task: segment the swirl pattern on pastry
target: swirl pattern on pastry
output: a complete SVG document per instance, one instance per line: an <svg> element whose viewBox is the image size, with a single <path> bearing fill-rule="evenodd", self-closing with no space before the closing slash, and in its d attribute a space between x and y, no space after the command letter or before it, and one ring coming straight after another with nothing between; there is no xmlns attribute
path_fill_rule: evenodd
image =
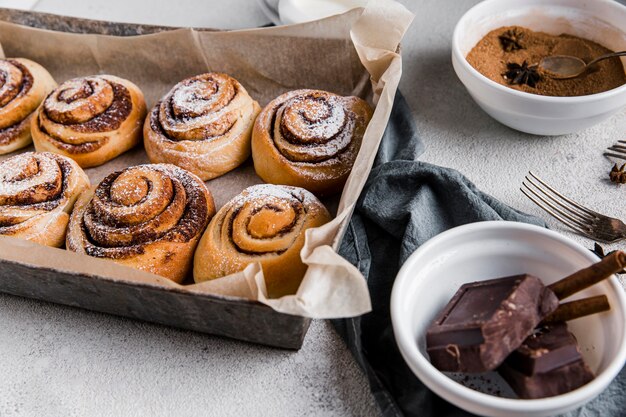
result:
<svg viewBox="0 0 626 417"><path fill-rule="evenodd" d="M30 123L33 113L44 99L48 93L54 89L56 84L51 75L40 65L27 59L19 58L12 59L0 59L0 154L5 154L24 147L31 143Z"/></svg>
<svg viewBox="0 0 626 417"><path fill-rule="evenodd" d="M30 124L36 150L53 152L67 156L75 160L82 167L93 167L103 164L135 146L141 141L141 127L146 114L146 107L143 94L136 85L124 79L109 75L98 75L69 80L63 83L46 98Z"/></svg>
<svg viewBox="0 0 626 417"><path fill-rule="evenodd" d="M189 272L195 247L208 222L215 212L213 198L203 182L194 174L170 164L146 164L127 168L109 175L91 193L85 193L77 202L71 217L67 238L67 249L95 257L110 259L118 263L166 277L176 282L181 282Z"/></svg>
<svg viewBox="0 0 626 417"><path fill-rule="evenodd" d="M152 110L144 125L144 145L150 161L154 163L171 163L189 170L204 180L215 178L235 168L245 161L250 154L250 138L254 121L260 110L258 103L251 98L243 86L235 79L225 74L217 73L207 73L186 79L174 86Z"/></svg>
<svg viewBox="0 0 626 417"><path fill-rule="evenodd" d="M252 138L252 153L256 172L265 182L302 187L317 194L330 194L340 191L348 176L358 153L365 130L372 115L372 110L364 100L356 97L345 97L319 90L297 90L283 94L268 104L260 113L255 123Z"/></svg>
<svg viewBox="0 0 626 417"><path fill-rule="evenodd" d="M50 246L59 247L63 245L70 213L79 194L89 188L89 179L80 167L71 159L51 153L26 152L12 157L0 162L0 235L11 236Z"/></svg>
<svg viewBox="0 0 626 417"><path fill-rule="evenodd" d="M267 184L249 187L221 208L209 225L200 242L196 251L194 263L194 278L196 282L211 280L243 270L251 262L260 262L263 268L267 288L269 296L275 298L296 292L306 271L306 267L301 260L300 253L304 243L306 229L323 225L330 220L330 215L322 203L311 193L301 188Z"/></svg>

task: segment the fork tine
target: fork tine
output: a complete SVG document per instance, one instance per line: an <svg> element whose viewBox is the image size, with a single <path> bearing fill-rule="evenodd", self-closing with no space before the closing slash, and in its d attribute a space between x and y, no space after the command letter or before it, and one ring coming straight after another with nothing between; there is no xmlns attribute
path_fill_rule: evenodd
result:
<svg viewBox="0 0 626 417"><path fill-rule="evenodd" d="M626 146L624 145L619 145L622 144L626 144L626 140L618 140L618 144L615 144L607 148L607 150L603 155L605 156L612 157L624 160L626 160ZM608 152L611 151L613 152Z"/></svg>
<svg viewBox="0 0 626 417"><path fill-rule="evenodd" d="M599 217L599 213L593 211L585 207L563 195L547 184L537 176L531 171L528 173L541 184L557 196L559 197L579 210L582 211L595 218Z"/></svg>
<svg viewBox="0 0 626 417"><path fill-rule="evenodd" d="M527 176L523 179L535 188L532 188L522 182L529 190L531 192L555 210L558 210L562 215L567 216L573 221L579 222L582 221L589 223L592 221L588 214L579 210L574 206L568 205L567 202L554 195L539 184L532 178ZM572 215L577 217L578 220L570 217L569 215L550 203L548 200L558 205ZM549 199L545 200L542 195Z"/></svg>
<svg viewBox="0 0 626 417"><path fill-rule="evenodd" d="M611 151L615 152L619 154L623 154L626 153L626 145L613 145L609 147L608 146L607 151Z"/></svg>
<svg viewBox="0 0 626 417"><path fill-rule="evenodd" d="M626 160L626 155L613 153L607 152L603 153L604 156L612 157L624 160Z"/></svg>
<svg viewBox="0 0 626 417"><path fill-rule="evenodd" d="M558 203L552 199L552 202L546 199L535 190L529 187L527 183L522 182L522 186L521 191L536 204L553 216L569 226L575 228L572 224L576 225L579 228L589 228L590 222L585 223L580 220L589 220L584 218L577 219L562 210L551 202ZM527 193L530 193L544 204L541 204ZM547 194L546 197L551 198ZM551 209L550 211L547 207Z"/></svg>
<svg viewBox="0 0 626 417"><path fill-rule="evenodd" d="M545 206L530 195L524 188L519 188L522 193L539 207L545 211L550 215L556 219L572 229L577 232L588 237L593 238L589 233L576 224L574 224L566 219L566 218L553 211L549 208Z"/></svg>

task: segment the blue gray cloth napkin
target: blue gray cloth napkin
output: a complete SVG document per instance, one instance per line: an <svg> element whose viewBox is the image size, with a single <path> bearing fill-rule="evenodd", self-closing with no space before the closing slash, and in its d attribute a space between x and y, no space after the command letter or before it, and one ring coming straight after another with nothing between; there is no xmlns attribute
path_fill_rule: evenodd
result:
<svg viewBox="0 0 626 417"><path fill-rule="evenodd" d="M386 131L373 169L361 195L340 249L340 254L356 266L367 279L372 301L373 311L360 317L332 321L369 379L371 390L384 416L456 417L471 415L441 399L425 387L406 365L396 345L393 333L389 308L391 291L397 272L409 255L430 238L453 227L474 222L493 220L506 220L545 225L542 220L515 210L481 191L465 177L455 170L417 161L424 148L419 136L410 109L399 92L396 97L389 124ZM592 402L567 416L626 417L626 369L619 376L604 393Z"/></svg>

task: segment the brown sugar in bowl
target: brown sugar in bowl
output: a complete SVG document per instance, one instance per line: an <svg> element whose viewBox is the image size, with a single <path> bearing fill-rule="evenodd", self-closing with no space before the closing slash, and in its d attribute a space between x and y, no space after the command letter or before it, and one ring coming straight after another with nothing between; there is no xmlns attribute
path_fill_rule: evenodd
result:
<svg viewBox="0 0 626 417"><path fill-rule="evenodd" d="M452 44L452 62L457 75L477 104L494 119L514 129L537 135L561 135L580 131L601 122L617 112L626 105L626 84L601 93L571 97L560 97L544 96L514 89L491 80L472 67L466 57L473 47L489 32L500 27L519 26L554 35L567 34L590 40L612 50L626 50L626 32L622 23L626 20L626 7L612 0L596 0L591 4L582 0L530 0L523 2L508 0L485 0L466 12L455 27ZM622 58L622 64L626 64L626 59Z"/></svg>

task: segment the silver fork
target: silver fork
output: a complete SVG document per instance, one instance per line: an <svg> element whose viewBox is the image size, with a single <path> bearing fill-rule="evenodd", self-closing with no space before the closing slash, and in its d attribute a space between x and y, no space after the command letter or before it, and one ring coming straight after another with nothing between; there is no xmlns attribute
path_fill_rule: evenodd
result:
<svg viewBox="0 0 626 417"><path fill-rule="evenodd" d="M605 153L602 155L612 157L624 160L626 160L626 141L624 140L618 140L618 144L613 145L609 147ZM608 151L613 151L611 152Z"/></svg>
<svg viewBox="0 0 626 417"><path fill-rule="evenodd" d="M626 224L618 219L609 217L591 210L566 197L547 184L532 172L530 170L524 180L520 189L528 198L552 216L577 232L592 239L607 242L614 242L626 238Z"/></svg>

